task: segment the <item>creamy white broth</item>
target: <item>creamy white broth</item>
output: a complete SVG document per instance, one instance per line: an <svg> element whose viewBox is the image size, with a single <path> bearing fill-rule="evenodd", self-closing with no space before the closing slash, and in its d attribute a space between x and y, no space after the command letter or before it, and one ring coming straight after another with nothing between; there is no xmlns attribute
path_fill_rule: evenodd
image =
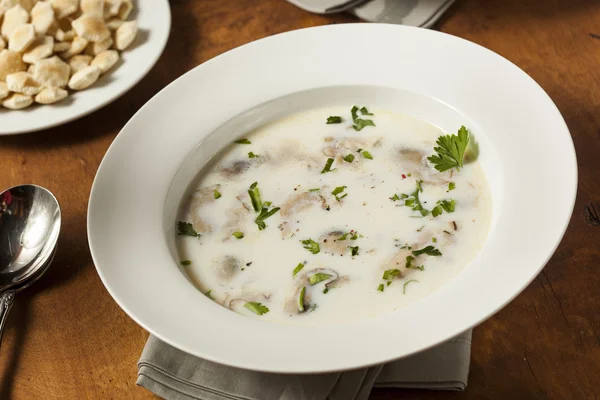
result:
<svg viewBox="0 0 600 400"><path fill-rule="evenodd" d="M491 217L491 200L485 176L476 161L440 174L425 159L433 153L436 139L445 132L432 125L404 115L372 109L373 116L360 117L373 120L376 126L368 126L358 132L353 129L350 108L335 107L304 112L271 123L245 135L252 144L233 144L201 173L196 190L184 203L178 220L191 224L200 237L177 235L177 247L180 259L192 263L182 267L197 288L220 304L243 314L269 321L298 324L319 324L364 319L397 310L433 292L467 266L483 246L488 233ZM455 200L455 211L434 217L430 214L424 217L392 196L415 193L417 181L422 181L419 196L424 209L432 210L438 200ZM281 209L263 221L267 228L259 230L247 190L256 181L262 199ZM311 286L308 278L318 272L339 277L335 282L323 281ZM260 303L270 310L259 316L244 306L246 302ZM442 256L414 255L410 252L433 245ZM321 245L319 253L313 254L300 242L310 239ZM304 313L297 308L301 287L305 287ZM401 272L388 282L381 277L390 268ZM342 116L342 124L325 124L328 116ZM338 201L331 191L339 186L347 186L338 196L348 195ZM331 172L321 173L329 157L334 159ZM405 268L407 256L414 256L413 265L424 269ZM294 278L293 271L300 262L306 264ZM341 158L349 154L355 155L351 164ZM367 159L357 149L367 150L373 159ZM243 232L244 238L236 239L233 232ZM454 182L455 188L448 192L448 182ZM352 247L356 246L359 254L352 256ZM351 232L344 240L338 240L342 234ZM249 159L249 151L258 156ZM221 196L215 200L215 189Z"/></svg>

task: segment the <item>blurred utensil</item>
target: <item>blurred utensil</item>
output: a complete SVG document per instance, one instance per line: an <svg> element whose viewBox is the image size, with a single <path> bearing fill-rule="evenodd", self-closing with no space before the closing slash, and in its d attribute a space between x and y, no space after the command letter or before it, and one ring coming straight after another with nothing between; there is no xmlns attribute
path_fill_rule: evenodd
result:
<svg viewBox="0 0 600 400"><path fill-rule="evenodd" d="M23 185L10 188L0 194L0 342L7 317L14 301L15 294L29 286L41 277L53 260L55 252L61 224L61 212L58 202L52 193L46 189L36 185Z"/></svg>

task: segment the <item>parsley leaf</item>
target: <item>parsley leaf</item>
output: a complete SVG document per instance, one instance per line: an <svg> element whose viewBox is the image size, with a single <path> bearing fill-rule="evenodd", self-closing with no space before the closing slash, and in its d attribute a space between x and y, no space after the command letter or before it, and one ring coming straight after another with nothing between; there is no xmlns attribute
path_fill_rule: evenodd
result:
<svg viewBox="0 0 600 400"><path fill-rule="evenodd" d="M346 186L338 186L340 187L336 187L332 192L332 193L335 197L337 201L339 201L348 195L345 193L341 196L337 196L340 194L345 191Z"/></svg>
<svg viewBox="0 0 600 400"><path fill-rule="evenodd" d="M377 289L378 290L376 291L383 292L385 287L384 284L380 284Z"/></svg>
<svg viewBox="0 0 600 400"><path fill-rule="evenodd" d="M237 239L242 239L244 236L243 232L237 231L235 232L231 235Z"/></svg>
<svg viewBox="0 0 600 400"><path fill-rule="evenodd" d="M455 189L456 186L454 182L449 182L448 187L448 192L454 189Z"/></svg>
<svg viewBox="0 0 600 400"><path fill-rule="evenodd" d="M256 154L252 152L248 152L248 157L252 159L252 158L259 157L259 155L256 155Z"/></svg>
<svg viewBox="0 0 600 400"><path fill-rule="evenodd" d="M216 189L213 192L213 197L214 199L218 199L222 196L220 192Z"/></svg>
<svg viewBox="0 0 600 400"><path fill-rule="evenodd" d="M400 198L404 200L404 206L411 207L413 211L419 211L423 217L427 216L430 212L430 211L424 208L421 203L419 197L419 193L423 191L421 184L422 184L422 180L416 180L416 190L409 195L405 194L401 194Z"/></svg>
<svg viewBox="0 0 600 400"><path fill-rule="evenodd" d="M463 160L465 151L469 143L469 132L463 125L458 131L458 135L443 135L438 138L436 142L437 146L433 150L438 153L430 156L426 159L431 162L438 171L443 172L456 167L458 171L463 165Z"/></svg>
<svg viewBox="0 0 600 400"><path fill-rule="evenodd" d="M455 211L456 200L441 200L436 203L441 206L447 213L451 213Z"/></svg>
<svg viewBox="0 0 600 400"><path fill-rule="evenodd" d="M409 283L414 282L420 282L416 280L410 280L406 282L405 282L403 286L403 294L407 293L406 292L406 287Z"/></svg>
<svg viewBox="0 0 600 400"><path fill-rule="evenodd" d="M363 106L360 110L361 114L363 115L367 115L371 116L375 114L372 113L369 113L366 107Z"/></svg>
<svg viewBox="0 0 600 400"><path fill-rule="evenodd" d="M298 310L301 312L305 311L304 303L304 299L306 290L306 288L307 287L303 286L299 294L297 303L298 307Z"/></svg>
<svg viewBox="0 0 600 400"><path fill-rule="evenodd" d="M332 277L332 275L324 273L316 273L309 278L309 283L312 285L314 285L318 283L326 280Z"/></svg>
<svg viewBox="0 0 600 400"><path fill-rule="evenodd" d="M413 250L412 253L414 256L418 256L424 254L431 256L441 256L442 254L440 251L433 246L429 245L431 246L426 246L425 248L418 250Z"/></svg>
<svg viewBox="0 0 600 400"><path fill-rule="evenodd" d="M424 270L424 266L416 266L412 265L412 261L413 262L415 258L414 257L409 255L406 258L405 268L410 269L417 269L422 271Z"/></svg>
<svg viewBox="0 0 600 400"><path fill-rule="evenodd" d="M389 269L385 271L382 278L389 281L393 279L395 276L400 275L400 270L396 269Z"/></svg>
<svg viewBox="0 0 600 400"><path fill-rule="evenodd" d="M347 247L351 249L351 252L352 256L355 256L359 254L359 246L349 246Z"/></svg>
<svg viewBox="0 0 600 400"><path fill-rule="evenodd" d="M327 173L332 171L336 169L331 169L334 159L332 158L328 158L325 166L321 172L321 174Z"/></svg>
<svg viewBox="0 0 600 400"><path fill-rule="evenodd" d="M364 237L357 232L358 231L352 231L354 232L349 232L345 233L342 235L336 240L341 241L347 240L348 236L350 236L350 240L356 240L360 237Z"/></svg>
<svg viewBox="0 0 600 400"><path fill-rule="evenodd" d="M355 120L359 117L358 116L357 113L359 109L358 108L357 106L353 106L351 110L352 119Z"/></svg>
<svg viewBox="0 0 600 400"><path fill-rule="evenodd" d="M444 210L448 213L451 213L455 211L456 200L439 200L436 204L436 205L432 211L432 215L435 217L442 214Z"/></svg>
<svg viewBox="0 0 600 400"><path fill-rule="evenodd" d="M354 162L352 161L356 158L355 157L353 154L349 154L345 156L344 155L343 160L349 163Z"/></svg>
<svg viewBox="0 0 600 400"><path fill-rule="evenodd" d="M260 213L255 220L255 223L259 226L259 230L263 230L267 227L264 221L265 220L273 215L278 211L280 210L280 207L275 207L270 210L267 209L269 208L263 207Z"/></svg>
<svg viewBox="0 0 600 400"><path fill-rule="evenodd" d="M299 263L295 268L293 271L293 277L294 277L303 269L305 264L303 263Z"/></svg>
<svg viewBox="0 0 600 400"><path fill-rule="evenodd" d="M338 124L342 122L342 118L339 116L331 116L327 118L327 120L326 124Z"/></svg>
<svg viewBox="0 0 600 400"><path fill-rule="evenodd" d="M184 260L180 261L180 263L182 266L188 266L192 264L192 261L190 260Z"/></svg>
<svg viewBox="0 0 600 400"><path fill-rule="evenodd" d="M257 212L261 211L262 207L262 202L260 194L260 192L257 186L257 182L255 182L249 187L248 192L249 196L254 210Z"/></svg>
<svg viewBox="0 0 600 400"><path fill-rule="evenodd" d="M200 234L196 232L191 223L187 223L179 220L178 225L178 235L185 235L194 237L198 237L202 236Z"/></svg>
<svg viewBox="0 0 600 400"><path fill-rule="evenodd" d="M366 150L362 152L363 157L367 159L373 160L373 158L371 154L367 151Z"/></svg>
<svg viewBox="0 0 600 400"><path fill-rule="evenodd" d="M353 124L352 127L353 127L355 131L361 131L364 127L369 126L376 126L374 122L372 120L366 119L355 119Z"/></svg>
<svg viewBox="0 0 600 400"><path fill-rule="evenodd" d="M302 240L301 243L305 246L302 246L313 254L316 254L320 252L320 248L319 244L311 239L306 239L308 240Z"/></svg>
<svg viewBox="0 0 600 400"><path fill-rule="evenodd" d="M234 143L239 144L251 144L251 143L248 139L244 138L243 139L235 140Z"/></svg>
<svg viewBox="0 0 600 400"><path fill-rule="evenodd" d="M258 315L262 315L270 311L269 310L266 306L265 306L258 302L247 302L245 305L246 308Z"/></svg>

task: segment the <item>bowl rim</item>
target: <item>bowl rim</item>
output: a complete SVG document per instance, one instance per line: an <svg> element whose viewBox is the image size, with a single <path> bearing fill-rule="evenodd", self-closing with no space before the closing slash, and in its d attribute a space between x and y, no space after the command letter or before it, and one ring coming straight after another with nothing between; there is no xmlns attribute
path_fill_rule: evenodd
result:
<svg viewBox="0 0 600 400"><path fill-rule="evenodd" d="M91 190L88 211L88 237L91 254L102 282L120 307L140 325L167 343L191 354L231 366L269 372L300 373L328 372L380 364L424 350L475 326L498 311L518 295L539 273L557 248L567 228L574 208L577 185L577 166L574 145L565 122L555 104L534 80L508 60L491 51L471 42L443 33L410 27L380 24L346 24L307 28L275 35L244 45L214 58L188 72L167 86L144 105L125 126L110 147L100 165ZM510 289L489 288L488 292L497 297L491 306L481 289L469 288L473 295L479 295L481 305L463 304L469 317L436 315L440 320L436 325L414 311L404 313L421 329L419 338L387 348L376 341L368 343L357 337L350 338L364 345L350 354L343 352L342 344L333 344L336 359L317 356L312 361L300 350L286 349L281 340L282 335L294 335L289 329L246 318L242 319L219 313L205 303L195 303L218 326L245 330L247 338L241 338L233 332L209 331L200 340L178 331L176 326L182 318L191 326L197 322L182 310L168 307L164 292L160 292L160 300L152 300L152 294L130 274L115 276L115 267L111 269L109 260L117 263L114 254L126 256L126 246L113 238L107 241L107 233L118 234L110 225L113 209L110 191L104 186L125 189L123 179L137 171L124 171L124 166L114 167L119 153L131 152L139 143L140 129L155 107L175 93L185 99L195 98L185 88L187 81L203 85L208 92L224 82L223 77L243 64L242 72L250 75L267 61L291 68L290 62L302 63L298 55L282 58L277 51L291 46L339 66L345 56L345 46L331 54L326 45L348 38L359 44L375 43L390 37L396 37L405 44L405 51L412 57L397 64L409 71L416 63L436 59L436 54L448 56L450 51L471 57L468 62L458 59L458 64L465 69L477 67L481 74L468 77L478 84L496 87L493 96L504 98L510 95L501 85L504 80L518 85L519 96L536 101L530 105L532 115L525 117L518 113L519 133L525 127L549 127L548 135L557 141L546 143L543 150L562 155L549 169L562 177L551 190L541 186L548 181L534 162L521 165L520 173L525 176L537 176L540 181L531 183L545 194L556 194L549 202L560 208L544 225L543 250L518 253L524 259L535 258L535 265L528 264L524 270L510 269L515 277L501 276L494 282L502 288L510 284ZM268 88L258 93L246 93L225 110L214 110L215 115L196 138L185 138L185 133L170 132L171 147L167 153L177 159L168 161L161 173L172 178L191 147L229 118L246 109L249 104L257 104L274 98L264 98ZM362 60L348 69L359 70L371 67L378 61L396 58L378 46L371 60ZM434 97L463 111L465 94L453 94L446 88ZM401 327L397 319L385 316L368 322L372 331ZM310 86L310 81L319 81L320 76L300 77L286 85L287 94ZM515 99L512 105L483 95L478 101L497 105L502 112L515 109L524 99ZM192 295L194 288L181 286L182 279L177 282L160 282L167 291L176 288L182 299ZM143 300L173 314L156 316L148 310L149 306L125 291L132 289L145 296ZM264 340L272 344L270 353L241 347L252 340ZM141 157L162 134L158 126L145 136L148 142L137 156ZM326 327L311 335L321 338L342 333L338 328ZM437 292L422 300L424 309L431 309L440 297ZM430 90L442 82L412 83L403 79L402 84L420 86ZM526 148L535 138L536 132L525 131L522 146ZM460 81L468 71L458 71L456 66L452 66L453 77ZM147 195L148 184L140 181L134 187ZM333 74L334 67L321 63L318 70ZM381 75L390 75L392 66L379 66ZM444 333L427 331L425 327L444 326ZM156 244L149 252L167 252L166 247ZM383 341L385 333L371 333L369 338ZM159 192L161 211L166 195L162 185ZM527 226L514 234L521 237L534 228ZM223 342L243 341L229 349L224 349ZM277 351L298 357L293 361L284 359ZM525 223L538 222L537 217L523 216ZM494 80L480 67L492 67ZM346 326L365 333L360 323ZM490 110L485 112L485 118L497 120ZM179 111L165 110L170 117L177 117ZM155 239L164 232L152 232L147 237ZM483 89L473 84L466 92ZM108 182L117 179L117 171L121 172L118 184ZM383 77L368 77L368 84ZM488 126L482 129L498 132L497 126L492 129ZM515 247L522 252L522 244L514 243ZM516 173L517 166L510 166L511 173ZM223 95L216 95L220 106ZM425 63L421 69L434 68ZM407 333L397 332L399 339ZM472 110L480 107L470 103ZM271 70L271 75L282 75ZM472 112L464 111L468 118ZM541 208L550 206L542 202ZM521 214L522 210L510 209Z"/></svg>

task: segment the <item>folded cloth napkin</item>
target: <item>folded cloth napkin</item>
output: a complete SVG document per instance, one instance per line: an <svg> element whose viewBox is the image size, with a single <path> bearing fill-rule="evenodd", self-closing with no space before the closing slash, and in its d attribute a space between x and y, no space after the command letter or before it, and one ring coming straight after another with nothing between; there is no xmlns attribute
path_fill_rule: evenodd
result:
<svg viewBox="0 0 600 400"><path fill-rule="evenodd" d="M287 0L292 4L311 12L324 14L345 11L349 11L364 20L371 22L376 22L398 24L428 28L432 27L434 24L454 2L456 0Z"/></svg>
<svg viewBox="0 0 600 400"><path fill-rule="evenodd" d="M137 384L168 400L352 400L367 400L373 387L430 389L443 390L462 390L466 387L470 360L471 332L470 330L446 342L417 354L380 366L327 374L301 375L276 374L244 370L219 364L192 356L150 336L138 363L138 377Z"/></svg>

